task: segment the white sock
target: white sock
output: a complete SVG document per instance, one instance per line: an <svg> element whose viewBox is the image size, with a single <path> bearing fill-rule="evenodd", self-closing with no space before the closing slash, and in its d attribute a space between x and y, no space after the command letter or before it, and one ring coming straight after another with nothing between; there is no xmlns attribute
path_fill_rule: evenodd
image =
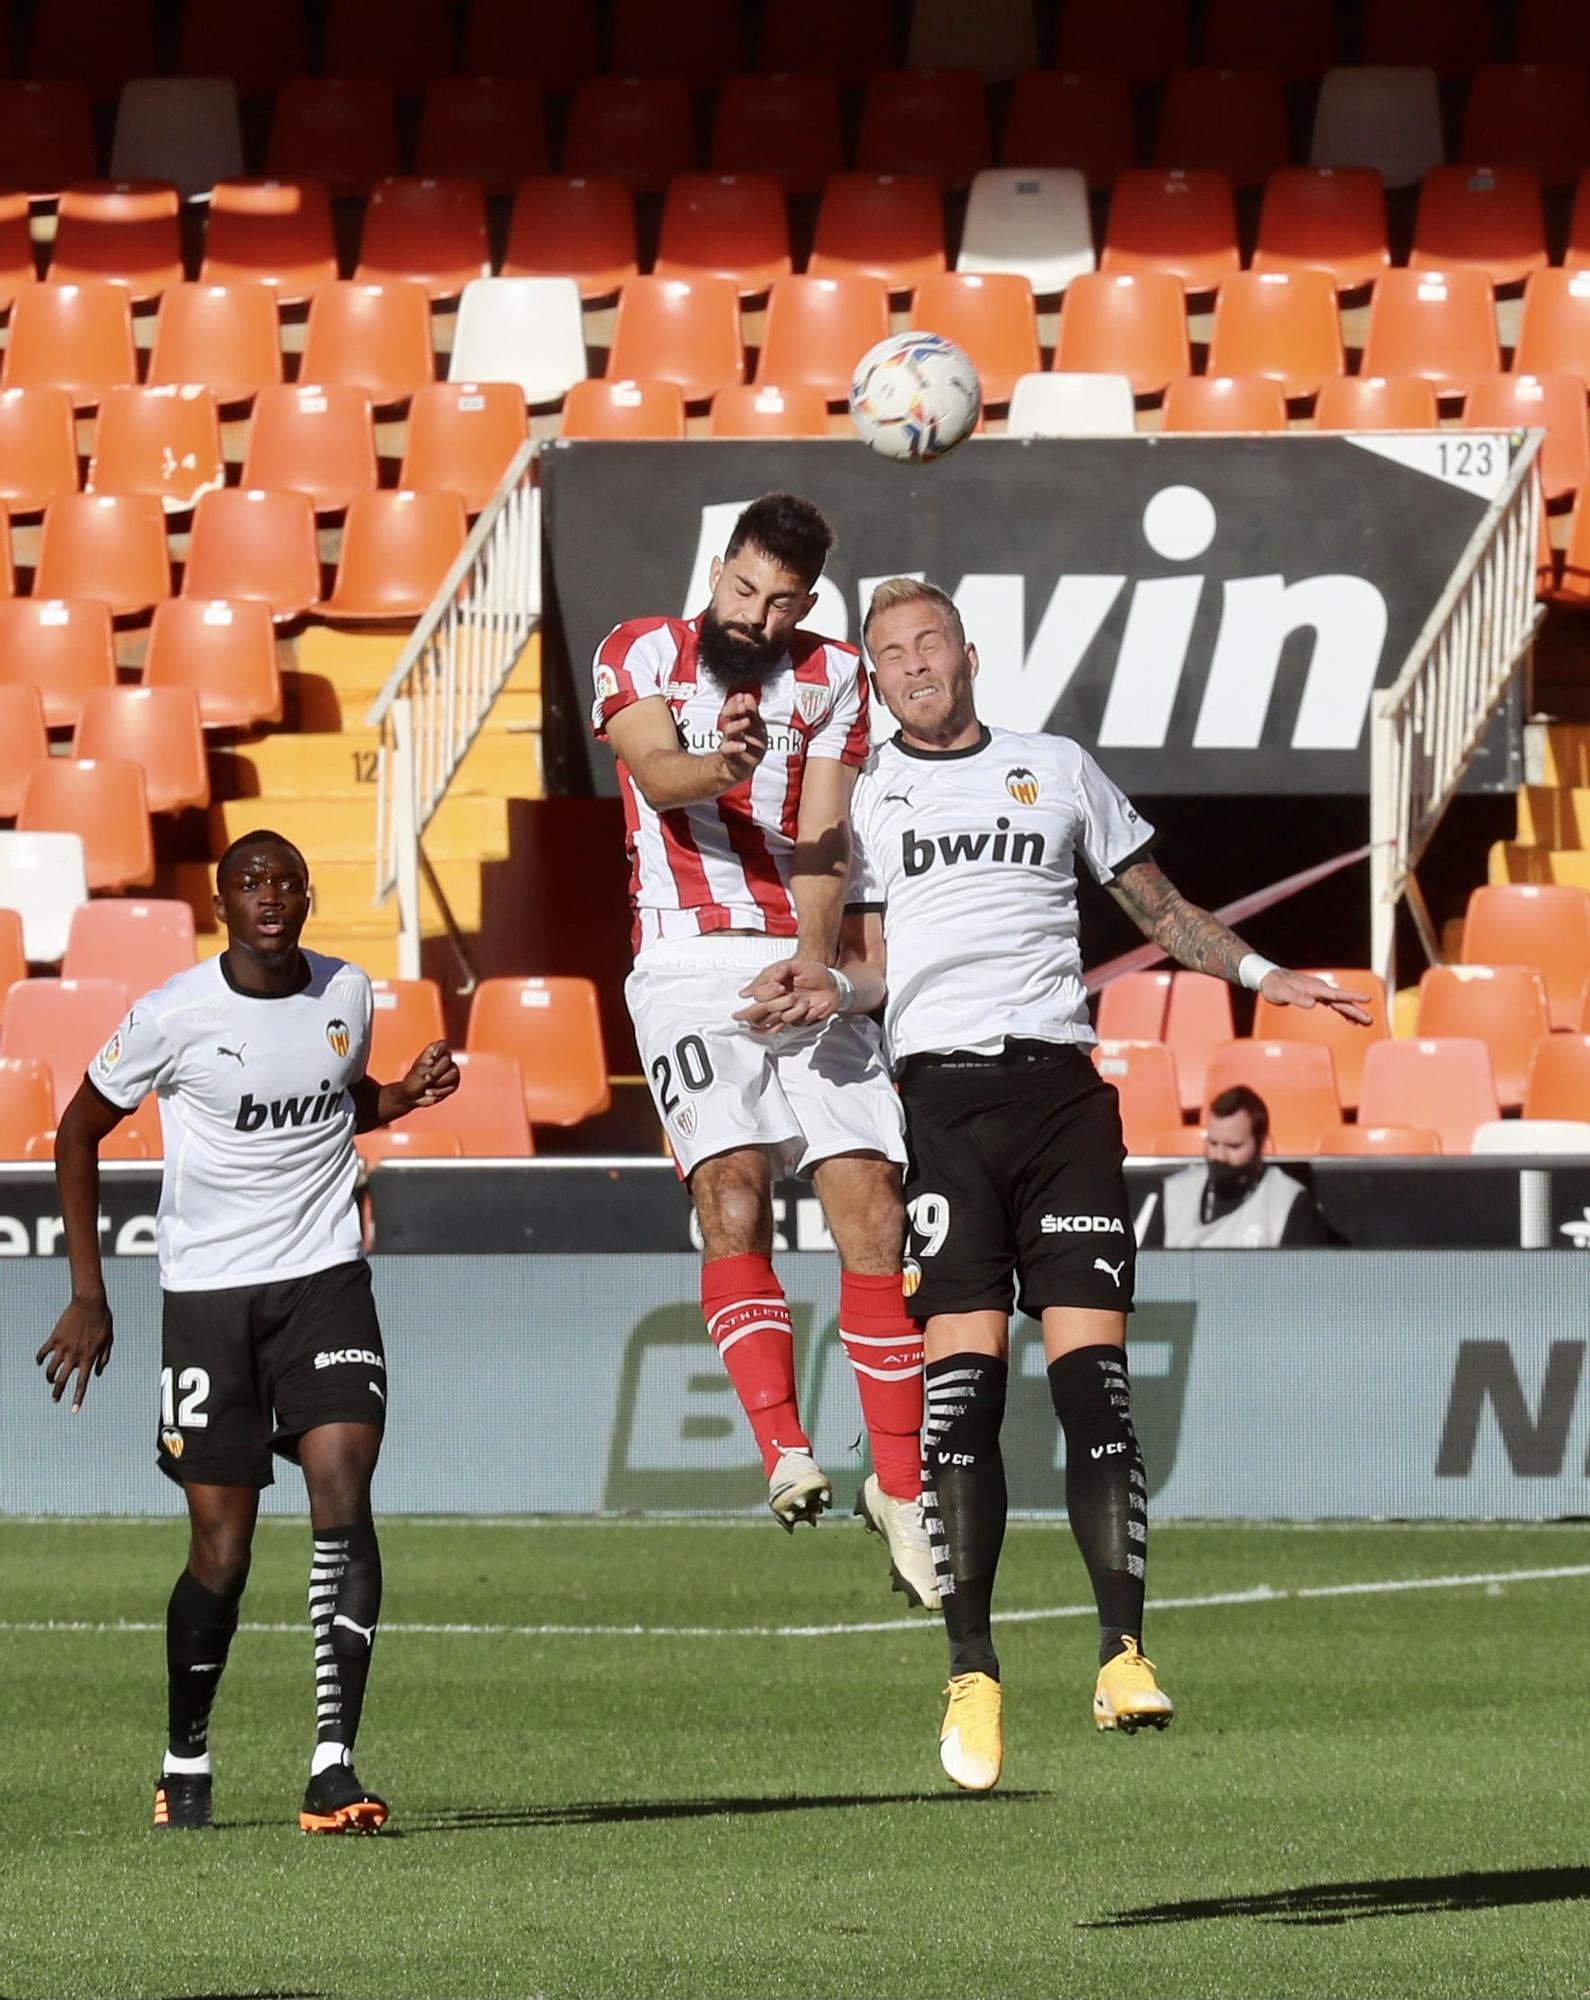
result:
<svg viewBox="0 0 1590 2000"><path fill-rule="evenodd" d="M194 1757L183 1757L175 1755L168 1750L163 1757L162 1775L212 1775L211 1759L208 1751Z"/></svg>
<svg viewBox="0 0 1590 2000"><path fill-rule="evenodd" d="M351 1763L351 1756L346 1746L337 1742L329 1741L316 1744L313 1752L310 1777L318 1776L324 1769Z"/></svg>

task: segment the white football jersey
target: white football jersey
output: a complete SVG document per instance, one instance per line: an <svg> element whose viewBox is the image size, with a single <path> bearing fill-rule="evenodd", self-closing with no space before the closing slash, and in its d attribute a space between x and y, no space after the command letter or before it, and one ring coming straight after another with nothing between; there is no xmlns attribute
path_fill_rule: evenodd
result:
<svg viewBox="0 0 1590 2000"><path fill-rule="evenodd" d="M305 951L310 980L298 993L266 998L245 994L230 984L220 955L183 971L136 1002L88 1069L89 1084L116 1108L131 1112L152 1089L158 1097L165 1153L157 1232L161 1282L166 1290L191 1291L280 1281L314 1273L362 1256L361 1231L355 1200L354 1108L348 1089L366 1073L373 1002L369 977L353 964Z"/></svg>
<svg viewBox="0 0 1590 2000"><path fill-rule="evenodd" d="M907 749L897 737L877 747L857 783L851 808L855 855L849 905L882 907L887 948L886 1040L892 1065L913 1053L960 1050L995 1054L1008 1038L1091 1044L1078 934L1076 854L1104 885L1147 850L1154 831L1082 747L1062 736L984 728L981 743L963 751L939 753Z"/></svg>

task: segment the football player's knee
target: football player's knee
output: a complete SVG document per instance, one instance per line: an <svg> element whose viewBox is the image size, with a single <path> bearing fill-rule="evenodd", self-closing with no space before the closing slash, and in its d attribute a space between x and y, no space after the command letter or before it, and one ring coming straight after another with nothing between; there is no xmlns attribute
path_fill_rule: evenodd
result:
<svg viewBox="0 0 1590 2000"><path fill-rule="evenodd" d="M845 1269L867 1275L888 1275L900 1270L905 1240L905 1216L898 1169L890 1162L881 1158L827 1163L830 1168L844 1168L842 1180L831 1171L820 1191L825 1195L825 1215Z"/></svg>
<svg viewBox="0 0 1590 2000"><path fill-rule="evenodd" d="M1006 1363L993 1356L969 1353L949 1356L928 1366L926 1377L926 1455L928 1466L941 1480L946 1469L967 1469L997 1456L1005 1408L1008 1373Z"/></svg>
<svg viewBox="0 0 1590 2000"><path fill-rule="evenodd" d="M195 1527L191 1533L188 1569L207 1590L224 1597L240 1597L246 1583L251 1565L251 1533L226 1526Z"/></svg>
<svg viewBox="0 0 1590 2000"><path fill-rule="evenodd" d="M772 1215L770 1193L765 1167L738 1154L704 1163L691 1178L691 1192L701 1226L706 1253L709 1258L749 1254L770 1254L772 1243Z"/></svg>

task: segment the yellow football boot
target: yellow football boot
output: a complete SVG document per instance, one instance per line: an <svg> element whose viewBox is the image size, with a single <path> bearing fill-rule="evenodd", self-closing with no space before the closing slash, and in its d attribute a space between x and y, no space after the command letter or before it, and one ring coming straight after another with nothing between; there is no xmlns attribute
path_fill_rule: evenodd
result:
<svg viewBox="0 0 1590 2000"><path fill-rule="evenodd" d="M1131 1734L1141 1727L1166 1728L1175 1714L1173 1702L1156 1683L1154 1664L1142 1655L1134 1638L1124 1637L1124 1650L1099 1670L1093 1701L1093 1715L1099 1731L1118 1730Z"/></svg>
<svg viewBox="0 0 1590 2000"><path fill-rule="evenodd" d="M960 1788L974 1792L989 1792L998 1784L1003 1762L1002 1687L996 1679L979 1671L952 1676L947 1687L949 1701L940 1735L940 1761L947 1775Z"/></svg>

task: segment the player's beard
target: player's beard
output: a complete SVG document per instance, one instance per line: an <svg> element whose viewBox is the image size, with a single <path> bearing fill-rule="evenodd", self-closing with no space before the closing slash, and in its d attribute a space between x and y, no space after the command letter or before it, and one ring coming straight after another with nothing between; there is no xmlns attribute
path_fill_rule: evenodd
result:
<svg viewBox="0 0 1590 2000"><path fill-rule="evenodd" d="M772 641L747 633L742 641L731 637L725 623L710 606L702 615L699 636L699 659L712 679L727 690L746 684L764 686L771 680L783 661L787 648L783 640Z"/></svg>
<svg viewBox="0 0 1590 2000"><path fill-rule="evenodd" d="M969 673L962 671L951 680L944 676L947 705L939 719L931 720L915 715L908 695L905 699L904 713L896 712L896 718L909 735L927 744L949 743L975 723L976 716Z"/></svg>

